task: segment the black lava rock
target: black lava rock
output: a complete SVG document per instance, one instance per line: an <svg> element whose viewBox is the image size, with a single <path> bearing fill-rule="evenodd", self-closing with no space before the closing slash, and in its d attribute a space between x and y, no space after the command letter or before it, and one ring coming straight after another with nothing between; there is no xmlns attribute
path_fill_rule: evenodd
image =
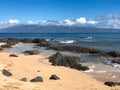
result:
<svg viewBox="0 0 120 90"><path fill-rule="evenodd" d="M14 54L10 54L9 57L18 57L18 56Z"/></svg>
<svg viewBox="0 0 120 90"><path fill-rule="evenodd" d="M59 77L55 75L50 75L52 76L48 79L55 80L59 80L60 78Z"/></svg>
<svg viewBox="0 0 120 90"><path fill-rule="evenodd" d="M39 51L37 50L27 50L23 52L24 54L31 55L35 55L39 54Z"/></svg>
<svg viewBox="0 0 120 90"><path fill-rule="evenodd" d="M43 78L40 76L38 76L30 80L30 82L43 82Z"/></svg>
<svg viewBox="0 0 120 90"><path fill-rule="evenodd" d="M3 69L2 72L2 74L9 77L12 76L12 73L7 70Z"/></svg>
<svg viewBox="0 0 120 90"><path fill-rule="evenodd" d="M27 78L24 78L20 79L20 81L22 81L27 82Z"/></svg>

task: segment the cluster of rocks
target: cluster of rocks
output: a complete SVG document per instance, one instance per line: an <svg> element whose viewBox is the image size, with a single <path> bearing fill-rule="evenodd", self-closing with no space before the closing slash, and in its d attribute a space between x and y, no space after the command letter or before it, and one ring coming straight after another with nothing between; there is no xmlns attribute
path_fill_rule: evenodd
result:
<svg viewBox="0 0 120 90"><path fill-rule="evenodd" d="M30 80L30 82L43 82L43 78L40 76L38 76ZM2 72L2 74L8 77L11 77L13 74L7 70L5 69L3 69ZM57 75L53 74L54 75L51 75L49 79L52 80L59 80L60 79ZM27 82L27 78L25 77L23 78L21 78L20 81L22 81Z"/></svg>
<svg viewBox="0 0 120 90"><path fill-rule="evenodd" d="M103 83L108 86L112 86L110 87L115 86L120 86L120 82L113 82L110 81Z"/></svg>
<svg viewBox="0 0 120 90"><path fill-rule="evenodd" d="M44 39L38 38L34 39L30 39L26 38L25 39L21 39L20 42L25 43L34 43L38 46L46 47L49 46L49 42Z"/></svg>
<svg viewBox="0 0 120 90"><path fill-rule="evenodd" d="M34 43L38 46L46 47L49 46L49 42L44 39L39 38L33 39L26 38L24 39L8 38L6 39L0 39L0 42L4 42L6 44L1 46L0 45L0 50L2 50L6 48L10 48L14 45L15 45L20 42L25 43Z"/></svg>
<svg viewBox="0 0 120 90"><path fill-rule="evenodd" d="M120 64L120 59L115 59L110 62L115 63Z"/></svg>
<svg viewBox="0 0 120 90"><path fill-rule="evenodd" d="M48 61L52 63L52 65L57 66L55 65L60 66L64 66L68 67L79 70L86 71L84 70L88 70L90 69L86 66L83 66L79 63L83 60L78 56L75 56L71 55L73 56L69 55L64 55L58 52L57 53L53 55L48 58L50 60Z"/></svg>

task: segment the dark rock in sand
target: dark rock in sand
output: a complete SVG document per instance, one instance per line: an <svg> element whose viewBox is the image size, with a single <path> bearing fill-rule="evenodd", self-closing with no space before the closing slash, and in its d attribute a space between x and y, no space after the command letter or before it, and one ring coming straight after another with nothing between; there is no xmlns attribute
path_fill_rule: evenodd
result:
<svg viewBox="0 0 120 90"><path fill-rule="evenodd" d="M39 54L39 51L37 50L27 50L23 52L24 54L31 55L35 55Z"/></svg>
<svg viewBox="0 0 120 90"><path fill-rule="evenodd" d="M40 76L38 76L36 77L29 81L32 82L43 82L43 78Z"/></svg>
<svg viewBox="0 0 120 90"><path fill-rule="evenodd" d="M115 63L120 64L120 59L115 59L110 62Z"/></svg>
<svg viewBox="0 0 120 90"><path fill-rule="evenodd" d="M120 86L120 82L116 82L108 81L109 82L105 82L104 84L112 87L112 86L116 86L116 85Z"/></svg>
<svg viewBox="0 0 120 90"><path fill-rule="evenodd" d="M36 43L41 43L43 41L47 41L45 39L37 38L35 39L31 42Z"/></svg>
<svg viewBox="0 0 120 90"><path fill-rule="evenodd" d="M11 45L9 44L4 44L6 45L1 45L1 48L11 48Z"/></svg>
<svg viewBox="0 0 120 90"><path fill-rule="evenodd" d="M55 80L59 80L60 78L59 77L55 75L50 75L52 76L48 79Z"/></svg>
<svg viewBox="0 0 120 90"><path fill-rule="evenodd" d="M34 40L26 38L24 39L19 40L24 43L34 43L32 41Z"/></svg>
<svg viewBox="0 0 120 90"><path fill-rule="evenodd" d="M48 58L50 60L48 61L52 63L52 65L56 66L56 65L60 66L64 66L72 68L79 70L84 70L82 71L88 70L90 69L86 66L82 66L80 63L81 60L82 62L82 59L78 56L64 55L58 52L57 53L53 55Z"/></svg>
<svg viewBox="0 0 120 90"><path fill-rule="evenodd" d="M20 79L20 81L22 81L27 82L27 78L24 78Z"/></svg>
<svg viewBox="0 0 120 90"><path fill-rule="evenodd" d="M18 57L18 56L14 54L10 54L9 57Z"/></svg>
<svg viewBox="0 0 120 90"><path fill-rule="evenodd" d="M7 70L3 69L2 72L2 74L9 77L12 76L12 73Z"/></svg>
<svg viewBox="0 0 120 90"><path fill-rule="evenodd" d="M0 51L2 51L4 49L0 47Z"/></svg>

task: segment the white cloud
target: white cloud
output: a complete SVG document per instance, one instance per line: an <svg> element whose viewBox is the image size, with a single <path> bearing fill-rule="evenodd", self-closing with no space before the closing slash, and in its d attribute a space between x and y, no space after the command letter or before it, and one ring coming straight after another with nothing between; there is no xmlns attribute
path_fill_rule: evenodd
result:
<svg viewBox="0 0 120 90"><path fill-rule="evenodd" d="M75 23L75 22L68 19L64 20L63 24L68 25L74 25Z"/></svg>
<svg viewBox="0 0 120 90"><path fill-rule="evenodd" d="M8 23L11 24L19 24L20 23L19 20L15 19L15 20L10 19L12 20L8 20Z"/></svg>
<svg viewBox="0 0 120 90"><path fill-rule="evenodd" d="M76 18L76 23L85 24L87 22L85 17L81 17L77 19Z"/></svg>

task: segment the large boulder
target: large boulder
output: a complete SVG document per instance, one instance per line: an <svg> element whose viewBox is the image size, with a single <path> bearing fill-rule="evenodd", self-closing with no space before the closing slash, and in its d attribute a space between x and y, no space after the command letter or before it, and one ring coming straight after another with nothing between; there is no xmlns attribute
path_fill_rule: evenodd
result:
<svg viewBox="0 0 120 90"><path fill-rule="evenodd" d="M56 66L56 65L60 66L64 66L72 68L79 70L84 70L82 71L88 70L90 69L86 66L83 66L79 63L83 60L78 56L68 55L64 55L58 52L57 53L53 55L48 58L50 60L48 61L52 63L52 65Z"/></svg>
<svg viewBox="0 0 120 90"><path fill-rule="evenodd" d="M27 50L23 52L24 54L29 55L35 55L39 54L39 51L37 50Z"/></svg>
<svg viewBox="0 0 120 90"><path fill-rule="evenodd" d="M2 74L9 77L12 76L12 73L7 70L3 69L2 72Z"/></svg>
<svg viewBox="0 0 120 90"><path fill-rule="evenodd" d="M52 74L54 75L51 75L49 79L52 80L59 80L60 78L56 75Z"/></svg>
<svg viewBox="0 0 120 90"><path fill-rule="evenodd" d="M40 76L38 76L30 80L30 82L43 82L43 78Z"/></svg>

